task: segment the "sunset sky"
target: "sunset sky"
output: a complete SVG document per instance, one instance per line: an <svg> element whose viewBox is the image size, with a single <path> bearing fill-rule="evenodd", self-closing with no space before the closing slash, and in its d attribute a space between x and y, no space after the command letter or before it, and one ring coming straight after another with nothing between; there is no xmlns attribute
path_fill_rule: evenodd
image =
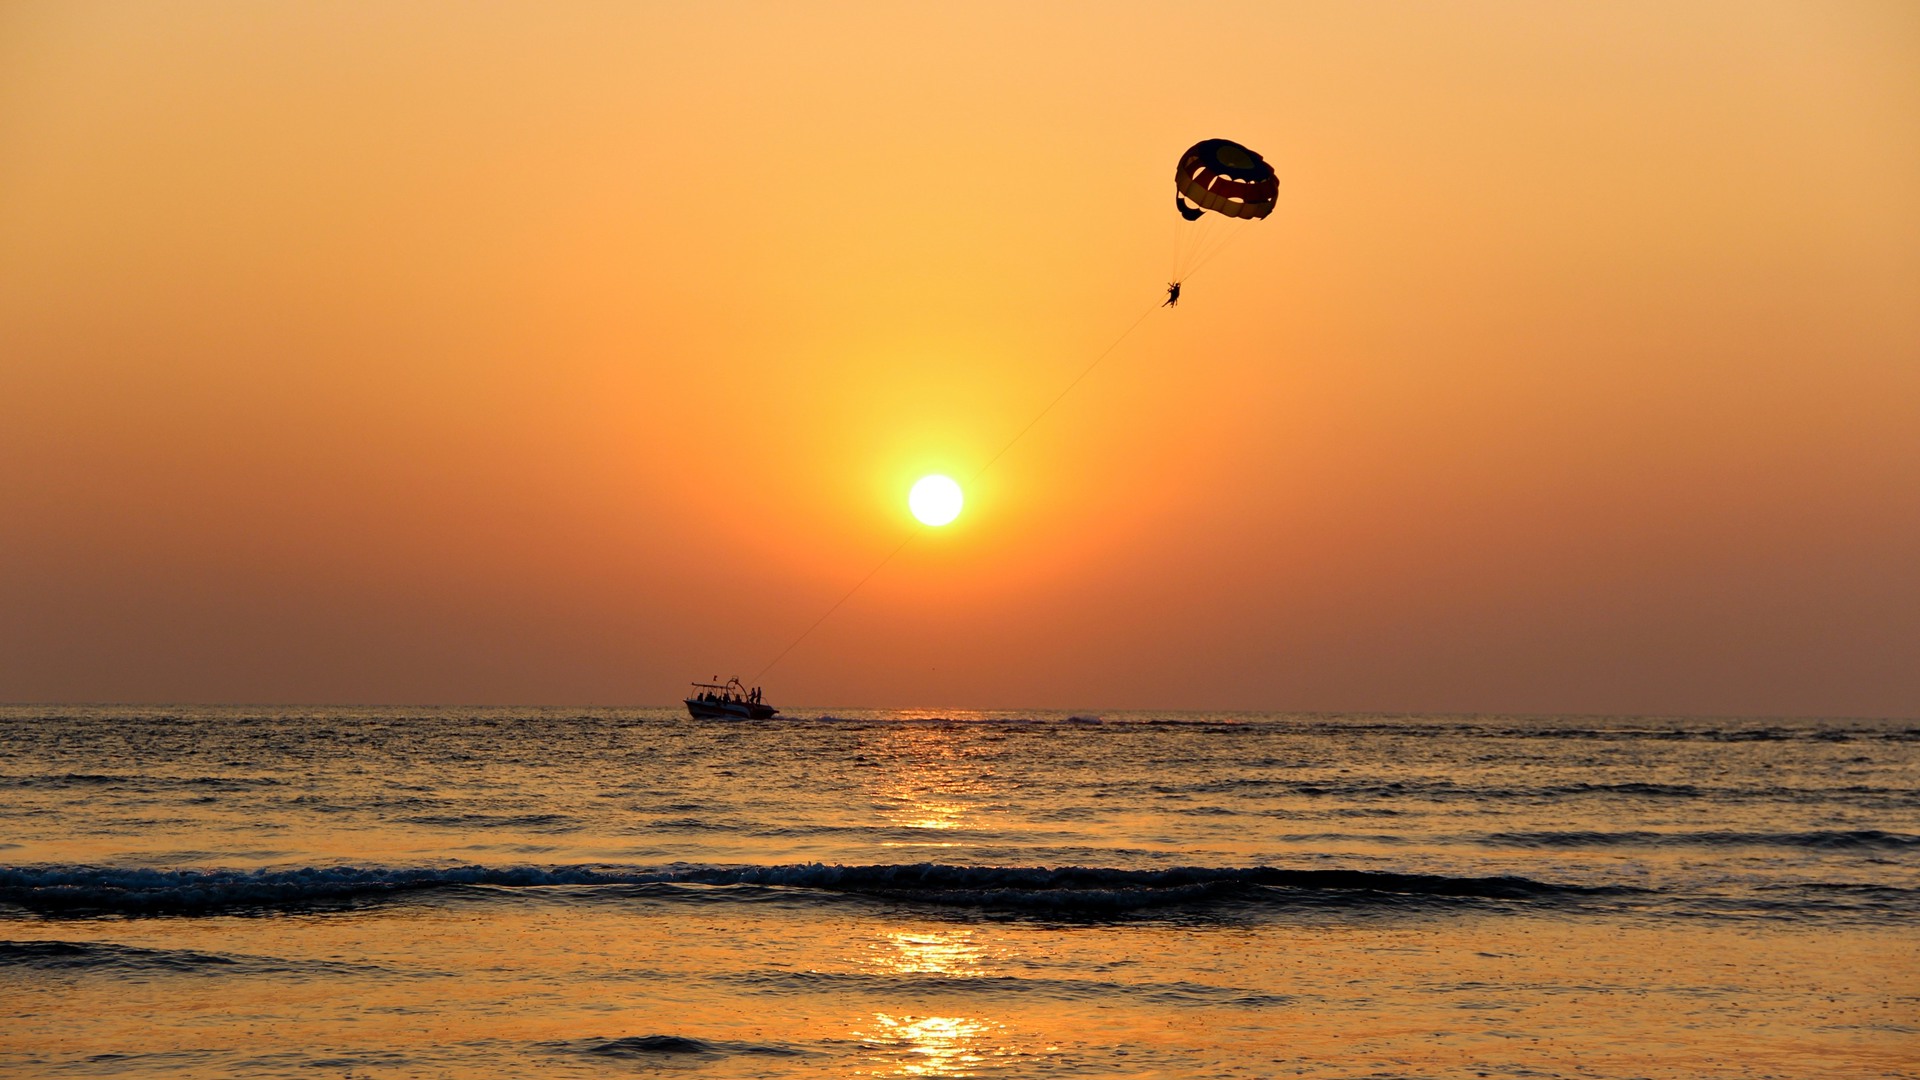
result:
<svg viewBox="0 0 1920 1080"><path fill-rule="evenodd" d="M0 701L661 704L711 674L751 676L911 532L925 532L765 677L775 705L1920 715L1920 8L1910 3L770 5L10 3L0 7ZM930 471L968 480L1165 290L1174 232L1172 165L1190 143L1213 136L1247 143L1277 168L1282 198L968 490L965 513L939 531L913 524L905 492Z"/></svg>

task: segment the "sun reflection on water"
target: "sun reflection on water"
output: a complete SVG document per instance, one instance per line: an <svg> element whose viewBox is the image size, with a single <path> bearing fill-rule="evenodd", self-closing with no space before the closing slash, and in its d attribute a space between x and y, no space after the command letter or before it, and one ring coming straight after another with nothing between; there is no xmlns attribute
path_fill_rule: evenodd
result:
<svg viewBox="0 0 1920 1080"><path fill-rule="evenodd" d="M963 930L931 930L912 932L889 932L872 946L875 954L869 961L893 974L940 975L962 977L979 975L982 971L983 949L973 941L974 931Z"/></svg>
<svg viewBox="0 0 1920 1080"><path fill-rule="evenodd" d="M1003 1057L1011 1052L1003 1043L1004 1025L976 1017L875 1012L866 1029L853 1031L853 1036L877 1050L890 1051L893 1059L871 1075L912 1077L923 1076L966 1076L991 1058ZM870 942L865 963L894 976L969 978L986 974L987 953L971 928L933 928L888 931Z"/></svg>
<svg viewBox="0 0 1920 1080"><path fill-rule="evenodd" d="M987 1040L994 1026L976 1018L949 1016L921 1016L874 1013L870 1031L856 1031L853 1036L868 1044L898 1051L902 1056L891 1069L873 1075L916 1076L967 1076L990 1056Z"/></svg>
<svg viewBox="0 0 1920 1080"><path fill-rule="evenodd" d="M988 791L987 779L980 774L980 764L956 747L950 733L940 728L905 727L888 732L879 750L890 766L877 793L887 800L880 805L880 814L894 826L908 829L938 831L970 828L970 813L974 808L969 799Z"/></svg>

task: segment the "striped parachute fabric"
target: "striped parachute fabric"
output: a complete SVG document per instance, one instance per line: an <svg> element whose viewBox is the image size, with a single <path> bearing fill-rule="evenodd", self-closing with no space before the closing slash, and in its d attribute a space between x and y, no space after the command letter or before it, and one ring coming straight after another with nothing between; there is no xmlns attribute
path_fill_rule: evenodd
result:
<svg viewBox="0 0 1920 1080"><path fill-rule="evenodd" d="M1194 145L1183 154L1176 171L1176 206L1187 220L1197 220L1205 210L1233 218L1264 219L1274 208L1278 193L1278 181L1274 171L1259 154L1237 143L1222 139L1208 139Z"/></svg>

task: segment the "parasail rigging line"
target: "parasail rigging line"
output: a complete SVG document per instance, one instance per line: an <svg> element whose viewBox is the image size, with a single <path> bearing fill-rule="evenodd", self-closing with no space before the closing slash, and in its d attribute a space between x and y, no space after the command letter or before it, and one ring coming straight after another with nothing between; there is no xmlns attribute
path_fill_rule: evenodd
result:
<svg viewBox="0 0 1920 1080"><path fill-rule="evenodd" d="M1194 223L1177 217L1174 222L1174 253L1169 282L1183 281L1208 245L1215 238L1216 226L1220 219L1217 215L1209 214Z"/></svg>
<svg viewBox="0 0 1920 1080"><path fill-rule="evenodd" d="M972 476L970 482L977 480L1027 434L1082 381L1110 355L1144 320L1161 306L1156 304L1147 308L1105 349L1090 363L1023 428L1017 433Z"/></svg>
<svg viewBox="0 0 1920 1080"><path fill-rule="evenodd" d="M919 534L919 529L909 532L896 547L883 558L864 576L818 618L787 645L755 675L752 681L758 684L763 676L777 664L843 605L896 556Z"/></svg>
<svg viewBox="0 0 1920 1080"><path fill-rule="evenodd" d="M1176 219L1174 245L1175 254L1170 282L1184 282L1229 248L1250 230L1243 228L1218 229L1216 215L1210 215L1196 224Z"/></svg>
<svg viewBox="0 0 1920 1080"><path fill-rule="evenodd" d="M970 484L984 474L1020 441L1133 333L1161 305L1154 305L1145 309L1062 390L1037 413L1031 421L1003 445L970 479ZM823 613L755 674L752 681L756 683L871 580L922 532L923 528L914 528L905 537Z"/></svg>
<svg viewBox="0 0 1920 1080"><path fill-rule="evenodd" d="M1251 230L1245 229L1234 229L1227 238L1211 250L1207 252L1191 267L1186 272L1182 279L1190 278L1196 274L1208 263L1231 247L1238 239Z"/></svg>

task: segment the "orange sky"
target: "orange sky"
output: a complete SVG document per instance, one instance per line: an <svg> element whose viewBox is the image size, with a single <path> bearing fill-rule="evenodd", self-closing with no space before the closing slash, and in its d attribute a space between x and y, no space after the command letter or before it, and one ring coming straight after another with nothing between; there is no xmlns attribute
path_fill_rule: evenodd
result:
<svg viewBox="0 0 1920 1080"><path fill-rule="evenodd" d="M928 470L969 477L1160 293L1172 251L1171 165L1194 140L1227 136L1262 150L1282 175L1281 207L1193 280L1178 311L1157 313L975 486L959 522L919 539L767 677L775 704L1920 714L1920 8L1894 4L922 5L13 4L0 7L0 700L667 703L695 676L755 672L907 533L906 486Z"/></svg>

